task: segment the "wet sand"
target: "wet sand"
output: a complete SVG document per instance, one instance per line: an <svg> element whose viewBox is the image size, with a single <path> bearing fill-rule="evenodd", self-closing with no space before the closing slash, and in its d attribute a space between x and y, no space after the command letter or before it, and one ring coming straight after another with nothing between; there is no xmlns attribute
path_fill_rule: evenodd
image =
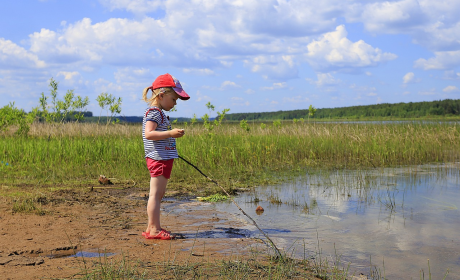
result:
<svg viewBox="0 0 460 280"><path fill-rule="evenodd" d="M92 254L110 253L106 260L140 260L145 268L163 263L172 262L178 263L185 262L209 261L232 258L236 256L249 256L251 250L266 251L266 246L256 239L249 237L246 231L238 229L244 224L218 211L195 208L199 202L176 203L168 206L168 202L162 202L162 227L179 234L179 238L172 241L148 240L141 236L146 227L146 191L134 188L122 189L109 188L77 192L65 190L56 192L43 201L42 209L46 211L45 215L38 215L31 213L12 213L12 201L4 198L0 201L0 279L78 278L98 265L92 260L100 258L68 257L79 253L88 256ZM181 211L167 211L171 206Z"/></svg>

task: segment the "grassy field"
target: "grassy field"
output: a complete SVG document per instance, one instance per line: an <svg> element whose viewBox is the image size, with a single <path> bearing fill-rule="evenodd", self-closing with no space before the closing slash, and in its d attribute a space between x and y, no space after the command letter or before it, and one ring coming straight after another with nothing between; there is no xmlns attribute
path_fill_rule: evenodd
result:
<svg viewBox="0 0 460 280"><path fill-rule="evenodd" d="M208 131L202 124L175 125L186 129L186 136L177 140L179 154L196 165L204 172L230 191L239 188L250 188L305 173L306 169L360 169L432 163L452 162L460 160L460 125L453 123L332 123L284 122L277 125L266 123L248 123L248 129L242 129L238 123L225 123ZM116 184L125 186L148 187L149 177L145 164L140 125L108 125L67 123L56 125L35 123L26 137L15 137L11 131L1 134L0 141L0 186L14 186L5 194L14 198L13 212L28 212L43 215L45 210L37 206L43 196L41 191L53 191L60 188L85 188L97 185L98 176L103 173ZM216 278L221 279L251 279L258 275L262 278L276 279L317 277L321 279L347 279L347 268L338 270L334 260L326 262L317 257L314 264L289 260L285 262L240 260L236 261L223 260L217 263L205 262L191 265L185 264L178 265L160 264L153 270L141 263L130 264L124 261L118 263L102 260L99 268L81 272L84 279L139 279L160 278L166 270L170 273L164 279ZM178 159L168 188L180 194L201 196L219 192L218 188L184 162ZM33 186L36 197L26 193L31 188L21 189L23 185ZM375 269L376 276L371 279L380 279L381 273ZM156 271L156 275L147 275Z"/></svg>
<svg viewBox="0 0 460 280"><path fill-rule="evenodd" d="M354 169L457 161L460 157L460 126L454 123L436 124L411 123L391 124L371 124L286 122L279 126L268 124L248 123L249 131L245 131L237 124L223 124L211 130L205 129L202 124L185 125L186 135L177 141L179 154L199 167L203 172L219 182L228 189L266 184L282 178L287 174L303 173L306 168ZM16 137L5 132L0 139L2 183L17 184L86 186L96 182L99 175L103 174L119 184L147 185L149 176L145 164L140 125L106 125L66 123L57 125L43 124L33 124L28 137ZM208 194L218 190L192 167L177 158L169 186L184 193L196 194L203 191Z"/></svg>

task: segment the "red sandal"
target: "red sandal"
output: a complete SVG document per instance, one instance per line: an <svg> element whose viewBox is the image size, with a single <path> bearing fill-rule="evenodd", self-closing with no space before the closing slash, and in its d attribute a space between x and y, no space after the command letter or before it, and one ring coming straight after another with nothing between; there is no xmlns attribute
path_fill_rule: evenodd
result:
<svg viewBox="0 0 460 280"><path fill-rule="evenodd" d="M142 235L143 236L147 239L155 239L168 240L175 239L175 235L170 232L163 229L156 235L150 235L149 233L143 232Z"/></svg>

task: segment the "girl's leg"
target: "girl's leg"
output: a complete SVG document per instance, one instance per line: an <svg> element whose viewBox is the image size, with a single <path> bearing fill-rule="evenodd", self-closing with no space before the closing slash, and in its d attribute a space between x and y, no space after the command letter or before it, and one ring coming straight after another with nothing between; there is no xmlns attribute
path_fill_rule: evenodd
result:
<svg viewBox="0 0 460 280"><path fill-rule="evenodd" d="M148 222L146 233L149 233L150 235L154 235L158 234L161 230L160 219L160 204L163 197L165 193L166 187L168 180L163 176L156 177L151 177L149 197L147 206Z"/></svg>

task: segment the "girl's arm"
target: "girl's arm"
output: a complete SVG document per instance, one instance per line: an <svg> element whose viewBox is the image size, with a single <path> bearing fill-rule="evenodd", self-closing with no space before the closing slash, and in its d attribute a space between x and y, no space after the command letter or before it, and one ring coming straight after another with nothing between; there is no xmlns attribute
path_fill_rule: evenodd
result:
<svg viewBox="0 0 460 280"><path fill-rule="evenodd" d="M186 132L182 129L174 129L166 131L155 131L158 125L156 122L152 121L147 121L145 127L145 135L146 139L155 141L157 140L161 140L172 137L174 138L178 138L182 137L185 133Z"/></svg>

